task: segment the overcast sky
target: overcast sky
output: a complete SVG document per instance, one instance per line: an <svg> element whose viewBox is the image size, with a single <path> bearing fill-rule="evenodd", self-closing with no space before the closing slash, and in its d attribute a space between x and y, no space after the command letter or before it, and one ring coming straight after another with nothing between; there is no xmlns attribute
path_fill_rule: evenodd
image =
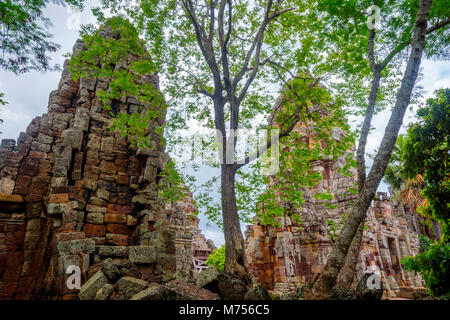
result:
<svg viewBox="0 0 450 320"><path fill-rule="evenodd" d="M24 131L33 118L47 112L48 100L49 93L57 88L60 77L60 72L40 73L36 72L18 76L11 73L1 72L0 77L0 92L4 93L9 104L0 109L0 118L4 120L4 124L0 124L1 139L17 139L20 132ZM56 53L52 55L53 62L62 65L64 61L63 53L71 52L79 31L75 28L78 18L82 24L93 22L93 16L88 12L84 12L79 16L60 6L51 5L43 13L53 21L53 26L49 30L54 36L54 40L63 47ZM425 98L430 97L435 89L450 87L450 62L443 62L423 61L422 64L424 77L420 84L426 89ZM368 140L367 151L371 152L378 147L384 133L384 129L388 120L389 109L374 117L373 124L375 128ZM205 217L200 216L202 229L207 238L211 238L218 246L224 243L222 232L213 226L207 227ZM403 130L406 124L414 120L414 113L409 112L405 115ZM380 190L385 190L387 186L381 185Z"/></svg>

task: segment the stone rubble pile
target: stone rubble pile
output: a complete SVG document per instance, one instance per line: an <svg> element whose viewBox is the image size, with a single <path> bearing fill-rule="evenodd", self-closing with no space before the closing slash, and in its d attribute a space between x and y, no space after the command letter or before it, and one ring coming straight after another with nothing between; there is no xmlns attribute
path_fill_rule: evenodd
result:
<svg viewBox="0 0 450 320"><path fill-rule="evenodd" d="M207 290L199 288L192 284L176 279L164 283L147 281L143 280L140 272L136 265L125 259L116 259L108 258L102 262L100 266L97 266L92 269L99 269L81 288L78 297L82 300L218 300L220 296Z"/></svg>

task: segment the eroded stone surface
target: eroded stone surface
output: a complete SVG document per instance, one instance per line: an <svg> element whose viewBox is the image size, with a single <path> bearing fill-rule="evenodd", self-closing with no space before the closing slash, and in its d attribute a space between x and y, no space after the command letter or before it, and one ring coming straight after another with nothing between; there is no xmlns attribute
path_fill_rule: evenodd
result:
<svg viewBox="0 0 450 320"><path fill-rule="evenodd" d="M106 276L100 271L98 271L95 275L90 278L81 288L79 293L78 296L81 300L92 300L96 297L97 293L104 285L108 284L108 280Z"/></svg>
<svg viewBox="0 0 450 320"><path fill-rule="evenodd" d="M148 286L147 282L143 280L130 277L123 277L116 283L115 288L116 291L117 289L117 294L114 298L114 300L125 300L129 299L137 293L141 291Z"/></svg>
<svg viewBox="0 0 450 320"><path fill-rule="evenodd" d="M131 297L130 300L162 300L164 296L164 286L160 284L156 283L150 283L148 288L145 289L139 292Z"/></svg>
<svg viewBox="0 0 450 320"><path fill-rule="evenodd" d="M297 287L305 283L324 267L333 243L328 236L327 225L323 218L332 219L337 223L344 212L332 215L330 211L313 210L307 208L302 216L303 220L302 229L297 226L286 216L281 219L282 227L278 228L256 224L248 227L246 232L247 250L251 271L254 277L266 288L278 295L294 292ZM404 270L400 262L403 257L417 254L419 250L418 233L412 225L408 223L407 213L401 204L381 194L367 213L366 223L368 227L364 232L354 283L354 287L364 274L375 272L380 276L382 286L386 297L398 296L401 287L423 287L423 282L420 276ZM316 211L317 216L313 215Z"/></svg>
<svg viewBox="0 0 450 320"><path fill-rule="evenodd" d="M218 294L209 291L204 289L201 289L193 285L180 280L173 280L164 285L164 299L167 300L219 300L220 298Z"/></svg>
<svg viewBox="0 0 450 320"><path fill-rule="evenodd" d="M176 243L177 271L181 277L186 278L186 277L195 279L198 273L207 268L205 263L209 255L216 248L212 240L206 239L199 228L199 218L196 216L197 210L193 203L192 195L188 194L184 200L172 203L166 207L170 220L174 225L176 229Z"/></svg>

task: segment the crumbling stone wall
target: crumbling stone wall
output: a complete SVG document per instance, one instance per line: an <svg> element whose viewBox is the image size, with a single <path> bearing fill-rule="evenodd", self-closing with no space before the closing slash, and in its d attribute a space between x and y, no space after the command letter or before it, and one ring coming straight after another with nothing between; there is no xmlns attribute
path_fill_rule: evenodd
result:
<svg viewBox="0 0 450 320"><path fill-rule="evenodd" d="M294 292L297 286L304 283L323 268L332 245L332 233L327 224L327 220L339 223L343 215L350 209L355 198L353 194L349 192L349 188L354 187L355 181L351 178L338 173L337 169L345 164L343 156L335 162L328 159L319 160L312 162L312 169L322 173L323 178L313 189L303 188L304 206L295 213L301 216L301 226L291 220L289 213L278 219L282 227L264 226L257 222L248 226L245 233L246 241L246 250L251 272L265 288L281 294L286 294ZM331 210L314 197L316 193L326 191L330 193L335 197L331 202L336 208ZM343 133L337 130L333 136L338 140ZM296 131L304 128L297 127Z"/></svg>
<svg viewBox="0 0 450 320"><path fill-rule="evenodd" d="M363 232L363 237L356 275L358 281L366 271L379 271L383 287L387 296L395 296L399 294L401 289L419 287L423 287L423 282L420 276L415 276L413 272L405 271L401 263L401 259L407 256L416 255L419 251L419 239L418 241L419 230L415 230L409 218L411 213L405 210L404 205L398 201L390 199L386 193L379 192L367 213L366 224L369 227Z"/></svg>
<svg viewBox="0 0 450 320"><path fill-rule="evenodd" d="M312 203L306 203L305 213L301 213L302 219L301 227L290 220L289 215L280 218L281 227L263 226L258 223L247 226L246 234L246 249L252 274L259 283L269 290L278 295L294 293L297 287L304 284L324 268L328 255L331 251L333 243L329 236L329 227L324 219L333 219L337 224L345 211L342 206L337 212L317 207L315 212ZM418 234L408 224L405 211L401 204L384 196L376 200L368 212L366 220L367 229L364 230L362 243L356 271L354 286L364 274L374 272L380 276L383 289L387 297L398 296L400 292L423 286L423 282L420 276L404 269L400 262L403 257L417 254L419 250Z"/></svg>
<svg viewBox="0 0 450 320"><path fill-rule="evenodd" d="M177 270L184 279L187 276L195 278L198 272L206 268L205 262L210 253L216 248L213 241L205 237L199 228L199 223L200 219L197 216L197 209L194 204L192 194L188 193L182 201L177 201L169 204L165 207L169 211L170 220L174 225L177 231L176 240L176 248Z"/></svg>
<svg viewBox="0 0 450 320"><path fill-rule="evenodd" d="M192 266L194 273L194 277L200 272L208 268L206 262L209 256L213 250L217 249L214 243L211 239L207 239L201 231L198 226L199 222L199 218L194 221L195 224L193 242L191 248L193 257Z"/></svg>
<svg viewBox="0 0 450 320"><path fill-rule="evenodd" d="M83 284L96 271L104 260L110 258L119 266L130 263L136 266L142 280L155 283L172 280L177 270L189 268L186 264L181 265L177 259L177 243L186 229L185 222L175 222L170 216L173 212L165 208L164 200L158 198L159 179L158 174L163 168L168 159L159 135L153 129L165 121L165 112L161 111L160 117L150 124L149 134L153 147L145 150L133 148L127 139L109 129L112 120L110 113L102 108L96 96L97 89L108 89L108 79L83 78L78 82L73 82L66 60L58 89L50 93L48 112L32 120L25 133L21 133L17 143L13 140L3 140L0 149L0 252L0 299L27 299L32 298L75 299L79 289L69 289L66 284L68 267L72 265L80 267ZM117 112L130 113L136 111L139 103L135 97L129 96L113 102ZM141 80L159 89L158 75L144 75ZM83 49L83 44L79 39L74 46L74 54ZM188 246L194 233L186 232L183 236ZM115 68L127 68L129 61L122 61Z"/></svg>

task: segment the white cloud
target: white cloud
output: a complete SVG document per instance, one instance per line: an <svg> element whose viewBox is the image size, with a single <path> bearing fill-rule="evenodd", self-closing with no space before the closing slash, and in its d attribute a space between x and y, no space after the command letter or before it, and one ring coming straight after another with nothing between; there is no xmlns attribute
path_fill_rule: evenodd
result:
<svg viewBox="0 0 450 320"><path fill-rule="evenodd" d="M206 238L209 239L213 240L213 241L217 248L218 247L222 246L225 243L224 238L223 232L219 230L209 229L210 230L206 230L203 232Z"/></svg>
<svg viewBox="0 0 450 320"><path fill-rule="evenodd" d="M446 88L450 88L450 77L448 77L436 81L433 86L433 91L437 89Z"/></svg>

